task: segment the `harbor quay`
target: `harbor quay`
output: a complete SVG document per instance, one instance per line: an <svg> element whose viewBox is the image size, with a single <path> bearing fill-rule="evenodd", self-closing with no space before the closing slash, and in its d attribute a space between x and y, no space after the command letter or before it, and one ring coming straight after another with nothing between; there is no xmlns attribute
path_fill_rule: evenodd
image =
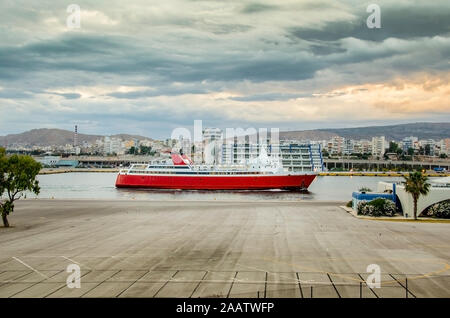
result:
<svg viewBox="0 0 450 318"><path fill-rule="evenodd" d="M397 222L358 219L342 210L343 202L327 201L250 202L222 201L148 201L126 200L29 200L18 201L10 220L12 228L0 228L0 297L230 297L260 298L375 297L450 297L450 223ZM370 288L369 279L373 273L368 268L380 268L379 288ZM79 269L79 286L71 286L69 277L74 267Z"/></svg>

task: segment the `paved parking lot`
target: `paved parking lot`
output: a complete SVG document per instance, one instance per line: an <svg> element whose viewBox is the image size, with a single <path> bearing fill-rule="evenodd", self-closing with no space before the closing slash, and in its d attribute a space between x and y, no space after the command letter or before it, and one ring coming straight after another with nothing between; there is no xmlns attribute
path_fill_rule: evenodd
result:
<svg viewBox="0 0 450 318"><path fill-rule="evenodd" d="M450 224L386 222L356 219L339 208L339 202L182 202L30 200L19 202L10 222L15 226L9 229L0 228L0 297L297 297L450 297ZM381 288L370 289L365 282L368 275L366 271L369 264L377 264L381 270ZM70 264L77 264L81 270L81 288L68 288L66 281L70 273L65 271Z"/></svg>

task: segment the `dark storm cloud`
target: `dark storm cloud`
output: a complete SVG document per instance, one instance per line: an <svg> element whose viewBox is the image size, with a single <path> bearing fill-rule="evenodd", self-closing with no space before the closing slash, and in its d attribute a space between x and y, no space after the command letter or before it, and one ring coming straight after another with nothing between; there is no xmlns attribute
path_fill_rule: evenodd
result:
<svg viewBox="0 0 450 318"><path fill-rule="evenodd" d="M364 11L366 10L359 10L355 15L361 18L347 21L331 21L327 23L322 27L298 27L290 29L290 33L299 39L313 41L317 40L322 41L336 41L345 38L352 37L364 40L380 42L388 38L394 38L409 39L423 37L432 37L438 35L448 35L450 31L450 11L435 4L435 6L410 6L390 8L381 7L381 29L369 29L366 24L366 19L371 14Z"/></svg>
<svg viewBox="0 0 450 318"><path fill-rule="evenodd" d="M208 46L205 41L180 35L180 47L173 51L167 48L161 48L157 42L138 41L131 35L81 33L66 34L46 40L33 41L21 46L8 46L0 47L0 80L19 80L29 76L52 72L58 72L58 75L66 74L61 80L77 85L77 78L70 75L74 72L82 72L99 77L112 75L121 76L125 80L134 76L141 77L135 84L149 84L155 80L165 83L180 82L187 83L207 81L225 81L248 80L256 82L302 80L313 78L317 71L338 65L368 62L397 55L403 55L403 63L416 69L420 68L416 60L412 61L408 55L400 49L384 48L380 47L370 51L352 47L351 43L342 43L342 39L353 38L364 40L381 41L390 37L408 39L446 34L450 31L450 12L441 10L438 5L382 8L382 29L368 29L364 21L370 13L360 10L357 15L360 19L345 21L330 21L321 28L288 28L290 35L297 39L307 40L287 44L282 38L274 39L262 37L259 42L268 47L255 50L241 40L242 46L229 52L219 45L212 44ZM238 23L224 24L189 20L189 27L196 25L201 29L213 26L217 33L240 32L248 27ZM159 96L160 92L148 91L117 93L109 96L120 98L133 98ZM249 3L242 10L248 13L277 10L276 6L254 3ZM206 45L204 51L190 52L189 48L198 44ZM433 50L443 55L435 58L445 57L445 52L440 52L441 48L438 44ZM197 90L193 88L193 93L202 93L203 89ZM258 43L258 39L252 39L253 43ZM168 96L175 94L167 91Z"/></svg>
<svg viewBox="0 0 450 318"><path fill-rule="evenodd" d="M149 131L154 127L166 131L175 125L184 126L192 124L194 119L203 118L210 125L246 126L252 120L270 121L272 107L264 108L264 102L279 101L285 114L279 126L295 126L297 121L317 121L314 125L320 125L320 118L307 118L302 113L302 107L314 107L316 94L365 83L384 83L396 78L406 78L413 73L445 73L449 68L450 44L449 39L450 13L448 1L425 1L403 0L399 3L380 0L382 29L367 29L367 4L355 0L333 1L310 0L282 2L278 1L166 1L149 5L144 1L133 0L126 4L117 0L89 2L80 0L83 14L81 30L65 29L66 5L56 5L50 0L36 2L16 0L17 2L0 2L0 90L1 106L12 110L0 115L0 130L18 129L26 113L30 128L40 127L40 123L63 126L70 122L92 121L98 123L97 132L118 132L123 125ZM345 105L324 105L310 116L325 112L324 121L336 122L340 113L345 113ZM340 107L340 111L333 114L327 111Z"/></svg>
<svg viewBox="0 0 450 318"><path fill-rule="evenodd" d="M0 80L12 81L26 79L37 82L33 85L41 90L52 89L44 85L79 85L113 76L119 77L122 83L132 82L137 86L141 85L158 86L157 90L145 90L121 93L111 93L111 97L131 99L164 95L200 94L209 92L207 87L193 86L186 88L169 86L175 82L187 84L206 82L227 82L249 80L253 82L276 81L291 81L311 79L319 71L333 66L376 61L380 59L401 56L403 60L394 67L413 71L425 66L448 69L450 64L442 62L449 53L448 43L437 43L432 54L420 56L420 52L409 52L400 45L375 48L361 48L352 43L317 41L309 43L303 50L299 47L298 51L281 47L277 50L261 51L256 54L244 50L231 53L220 52L220 48L214 48L207 54L196 56L188 51L177 51L173 52L138 43L131 37L117 36L80 35L74 34L17 47L0 47ZM420 63L413 57L419 53ZM69 95L65 98L76 98L80 96ZM79 74L90 74L83 77Z"/></svg>
<svg viewBox="0 0 450 318"><path fill-rule="evenodd" d="M321 61L315 62L311 58L305 55L297 56L295 52L290 56L283 53L267 54L257 58L239 51L235 55L221 56L220 52L210 56L205 55L202 59L192 59L189 55L173 54L147 47L132 44L133 38L117 38L112 36L108 38L92 35L82 35L68 36L62 38L27 45L20 47L9 47L0 49L0 57L5 57L0 64L0 78L14 78L19 79L29 73L36 71L82 71L92 73L106 73L127 75L140 74L144 76L151 76L171 82L176 81L186 82L210 80L217 81L242 80L248 79L255 81L278 80L294 80L311 78L316 70L321 67Z"/></svg>
<svg viewBox="0 0 450 318"><path fill-rule="evenodd" d="M154 69L168 67L172 61L153 55L149 49L143 54L138 53L142 51L137 46L125 43L133 39L112 36L108 38L95 35L73 35L26 45L19 47L6 47L0 48L0 78L9 78L13 77L20 78L25 74L35 71L56 71L67 70L106 73L132 73Z"/></svg>

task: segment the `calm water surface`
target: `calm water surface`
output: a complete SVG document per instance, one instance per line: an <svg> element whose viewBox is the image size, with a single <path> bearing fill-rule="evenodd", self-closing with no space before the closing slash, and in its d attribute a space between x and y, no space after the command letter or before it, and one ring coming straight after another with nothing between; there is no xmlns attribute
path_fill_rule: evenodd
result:
<svg viewBox="0 0 450 318"><path fill-rule="evenodd" d="M115 189L115 183L116 173L67 173L63 174L43 175L38 176L41 187L39 198L72 199L72 198L89 199L126 199L149 200L268 200L334 200L347 201L351 199L351 193L364 186L376 190L378 181L391 181L403 179L398 177L349 177L343 176L337 177L329 176L317 177L307 192L294 192L277 190L263 191L195 191L165 190L123 189ZM28 195L28 199L36 196Z"/></svg>

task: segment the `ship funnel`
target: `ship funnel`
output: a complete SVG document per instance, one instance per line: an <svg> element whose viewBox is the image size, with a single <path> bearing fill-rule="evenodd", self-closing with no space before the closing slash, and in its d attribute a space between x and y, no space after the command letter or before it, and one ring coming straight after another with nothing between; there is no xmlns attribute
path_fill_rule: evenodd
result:
<svg viewBox="0 0 450 318"><path fill-rule="evenodd" d="M176 165L187 165L185 161L181 155L177 154L171 154L173 164Z"/></svg>

